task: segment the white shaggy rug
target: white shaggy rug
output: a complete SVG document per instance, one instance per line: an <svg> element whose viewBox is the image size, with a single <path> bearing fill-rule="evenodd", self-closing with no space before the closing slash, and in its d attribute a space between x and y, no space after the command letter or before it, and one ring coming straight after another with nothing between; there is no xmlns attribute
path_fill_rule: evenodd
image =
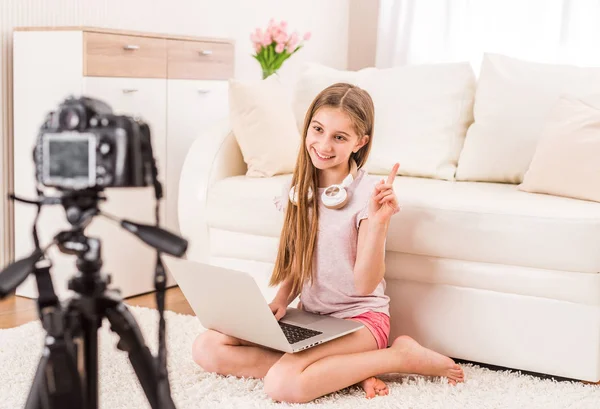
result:
<svg viewBox="0 0 600 409"><path fill-rule="evenodd" d="M169 376L173 398L177 408L280 408L295 407L318 408L458 408L462 409L501 408L553 408L600 409L600 386L573 382L555 381L507 371L495 371L470 364L463 365L467 382L454 387L447 384L443 379L412 376L388 376L390 395L367 400L360 388L352 387L304 405L277 404L264 393L262 381L219 376L203 372L191 359L191 343L202 328L197 318L166 311ZM43 330L37 321L12 329L0 330L0 408L22 408L41 353ZM101 330L100 353L100 407L113 409L149 407L124 352L115 349L118 337L108 329L106 320ZM130 307L140 326L151 351L156 354L157 311L148 308Z"/></svg>

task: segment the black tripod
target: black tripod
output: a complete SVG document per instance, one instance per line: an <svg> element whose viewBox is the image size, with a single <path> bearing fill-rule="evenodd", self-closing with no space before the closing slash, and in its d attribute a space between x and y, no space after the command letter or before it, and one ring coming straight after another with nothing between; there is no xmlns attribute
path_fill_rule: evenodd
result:
<svg viewBox="0 0 600 409"><path fill-rule="evenodd" d="M32 255L9 266L0 275L0 299L16 288L31 272L35 275L39 294L37 302L41 322L47 333L43 351L26 404L26 409L49 408L77 408L96 409L98 405L98 329L106 317L113 331L120 336L117 348L128 353L129 358L150 405L154 409L175 407L171 397L166 370L166 351L164 343L164 295L166 280L165 272L158 251L155 281L159 314L159 351L156 359L145 344L136 321L124 303L118 291L108 289L110 278L102 273L101 244L99 239L85 236L84 230L95 215L102 214L97 206L99 200L105 199L96 191L87 191L60 198L44 198L47 204L63 203L72 229L58 233L51 244L44 251L40 248L34 226L36 249ZM68 287L76 293L62 306L54 291L50 275L51 263L43 254L52 244L57 244L61 252L77 255L77 274L69 280ZM179 257L185 253L187 241L158 227L142 225L123 220L119 223L126 229L157 249ZM35 203L40 207L43 200Z"/></svg>

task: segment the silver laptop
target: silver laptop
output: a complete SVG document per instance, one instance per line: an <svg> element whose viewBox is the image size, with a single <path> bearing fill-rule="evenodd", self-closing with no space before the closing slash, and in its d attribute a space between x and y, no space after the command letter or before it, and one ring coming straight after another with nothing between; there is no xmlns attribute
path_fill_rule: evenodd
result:
<svg viewBox="0 0 600 409"><path fill-rule="evenodd" d="M293 353L301 351L356 331L363 327L362 323L310 313L294 308L288 308L285 316L278 322L271 311L267 302L254 279L248 273L168 256L163 256L165 266L173 276L201 323L203 327L283 352Z"/></svg>

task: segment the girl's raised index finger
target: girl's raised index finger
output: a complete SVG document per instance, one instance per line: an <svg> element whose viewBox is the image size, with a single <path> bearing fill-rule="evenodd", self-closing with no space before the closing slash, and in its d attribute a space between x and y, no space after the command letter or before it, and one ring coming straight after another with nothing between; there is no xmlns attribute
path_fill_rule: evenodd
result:
<svg viewBox="0 0 600 409"><path fill-rule="evenodd" d="M388 177L387 182L389 184L393 183L394 180L399 167L399 163L396 163L393 167Z"/></svg>

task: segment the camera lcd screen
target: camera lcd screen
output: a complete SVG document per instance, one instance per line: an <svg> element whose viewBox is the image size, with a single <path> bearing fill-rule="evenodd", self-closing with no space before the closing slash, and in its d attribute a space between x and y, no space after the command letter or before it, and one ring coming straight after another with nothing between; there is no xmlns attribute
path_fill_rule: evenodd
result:
<svg viewBox="0 0 600 409"><path fill-rule="evenodd" d="M44 135L44 176L45 184L52 185L75 188L80 187L93 186L95 182L95 135L88 133L70 133L65 132L61 133Z"/></svg>
<svg viewBox="0 0 600 409"><path fill-rule="evenodd" d="M89 176L89 140L49 140L49 153L50 159L49 176L53 178L57 177L64 178L83 178L87 180Z"/></svg>

